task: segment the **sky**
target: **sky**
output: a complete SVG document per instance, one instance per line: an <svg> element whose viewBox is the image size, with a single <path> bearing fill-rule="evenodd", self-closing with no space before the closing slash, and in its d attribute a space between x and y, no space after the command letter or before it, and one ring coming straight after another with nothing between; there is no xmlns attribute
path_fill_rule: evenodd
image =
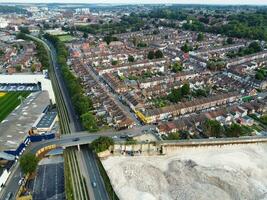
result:
<svg viewBox="0 0 267 200"><path fill-rule="evenodd" d="M77 1L69 0L0 0L0 3L8 2L11 3L109 3L130 4L151 4L149 3L156 4L161 3L165 4L169 3L184 4L233 4L238 4L245 5L249 4L258 5L267 5L267 0L75 0Z"/></svg>

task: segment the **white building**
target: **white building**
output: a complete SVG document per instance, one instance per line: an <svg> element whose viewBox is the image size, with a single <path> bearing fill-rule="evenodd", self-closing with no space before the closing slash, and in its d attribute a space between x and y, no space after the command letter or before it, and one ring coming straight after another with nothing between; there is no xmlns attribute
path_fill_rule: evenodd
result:
<svg viewBox="0 0 267 200"><path fill-rule="evenodd" d="M0 28L6 28L7 27L9 23L8 20L4 19L5 18L0 18Z"/></svg>
<svg viewBox="0 0 267 200"><path fill-rule="evenodd" d="M51 98L52 103L55 103L55 97L52 86L51 80L47 78L45 74L14 74L12 75L0 75L0 84L41 84L41 90L46 91L48 91L49 97L50 100ZM31 88L29 87L25 87L19 86L17 87L13 87L8 90L13 91L20 91L29 90L30 92Z"/></svg>

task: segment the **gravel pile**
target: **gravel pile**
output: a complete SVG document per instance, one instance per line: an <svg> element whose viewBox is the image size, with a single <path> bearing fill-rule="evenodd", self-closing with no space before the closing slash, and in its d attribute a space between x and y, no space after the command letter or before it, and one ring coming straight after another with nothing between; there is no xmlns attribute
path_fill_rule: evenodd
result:
<svg viewBox="0 0 267 200"><path fill-rule="evenodd" d="M142 156L136 157L111 157L104 161L103 164L107 171L116 192L121 200L170 200L174 199L199 200L240 200L267 200L267 145L243 145L241 146L233 146L205 148L193 148L183 149L166 156L160 156L146 157Z"/></svg>

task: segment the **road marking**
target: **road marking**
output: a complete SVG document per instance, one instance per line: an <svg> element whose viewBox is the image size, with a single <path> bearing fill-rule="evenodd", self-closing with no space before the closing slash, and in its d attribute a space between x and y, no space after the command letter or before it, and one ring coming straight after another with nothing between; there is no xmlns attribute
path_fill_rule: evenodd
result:
<svg viewBox="0 0 267 200"><path fill-rule="evenodd" d="M40 190L44 191L45 189L45 181L46 169L46 165L44 165L44 170L43 175L42 179L43 177L42 182L42 189Z"/></svg>
<svg viewBox="0 0 267 200"><path fill-rule="evenodd" d="M55 188L56 195L56 199L58 199L58 194L57 196L58 190L58 174L57 170L58 172L57 168L57 164L56 167L56 171L55 169L56 173L55 178L55 182L56 190Z"/></svg>
<svg viewBox="0 0 267 200"><path fill-rule="evenodd" d="M36 180L38 175L38 171L37 169L37 173L34 179L33 192L33 196L35 194L36 182Z"/></svg>

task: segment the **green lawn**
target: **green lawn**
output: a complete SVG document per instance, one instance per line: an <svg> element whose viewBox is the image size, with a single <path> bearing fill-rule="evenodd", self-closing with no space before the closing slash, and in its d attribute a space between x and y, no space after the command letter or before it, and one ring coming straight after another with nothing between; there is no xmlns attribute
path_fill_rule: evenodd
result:
<svg viewBox="0 0 267 200"><path fill-rule="evenodd" d="M29 92L9 92L4 95L5 96L0 97L0 122L6 118L9 114L10 113L20 104L20 99L17 98L20 96L21 96L25 98L31 93Z"/></svg>
<svg viewBox="0 0 267 200"><path fill-rule="evenodd" d="M69 42L73 40L75 38L70 35L60 35L62 36L58 36L59 40L62 42Z"/></svg>

